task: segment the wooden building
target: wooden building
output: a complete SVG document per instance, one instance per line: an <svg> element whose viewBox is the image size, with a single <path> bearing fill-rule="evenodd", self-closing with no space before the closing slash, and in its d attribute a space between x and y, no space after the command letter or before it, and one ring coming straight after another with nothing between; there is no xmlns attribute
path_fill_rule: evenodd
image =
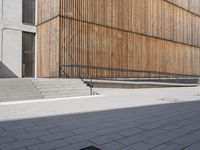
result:
<svg viewBox="0 0 200 150"><path fill-rule="evenodd" d="M38 77L59 77L59 65L74 64L115 68L121 68L133 70L146 70L195 75L200 75L200 0L38 0L38 24L37 28L38 38ZM115 74L109 71L99 72L94 71L88 73L94 76L112 77L115 76L123 77L123 74L117 73Z"/></svg>

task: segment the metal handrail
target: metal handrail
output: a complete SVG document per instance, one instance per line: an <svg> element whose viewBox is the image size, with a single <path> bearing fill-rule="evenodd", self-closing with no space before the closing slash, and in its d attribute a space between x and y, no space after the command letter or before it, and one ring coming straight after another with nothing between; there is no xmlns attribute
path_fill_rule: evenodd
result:
<svg viewBox="0 0 200 150"><path fill-rule="evenodd" d="M93 95L94 94L93 89L93 84L92 77L89 77L89 74L86 74L86 73L81 71L81 74L85 74L83 75L85 77L80 76L79 78L84 82L85 82L84 77L90 78L90 83L86 85L89 87L90 87L90 95ZM64 74L63 78L64 77L71 78L73 77L69 77L71 76L66 72L64 68L66 68L62 65L58 68L60 68L60 76L63 72ZM75 66L77 65L72 65ZM73 68L75 67L70 67Z"/></svg>
<svg viewBox="0 0 200 150"><path fill-rule="evenodd" d="M157 74L160 75L158 74L162 75L160 74L167 75L172 75L181 76L196 77L200 77L200 75L183 74L175 73L163 72L157 71L141 70L131 70L129 69L115 68L104 67L94 66L80 65L76 64L73 64L69 65L61 65L61 67L70 67L74 68L89 69L94 69L108 71L112 71L127 72L143 73Z"/></svg>
<svg viewBox="0 0 200 150"><path fill-rule="evenodd" d="M200 75L181 74L177 73L162 72L158 71L141 70L133 70L121 68L111 68L107 67L91 66L75 64L71 64L69 65L62 65L59 67L64 68L69 68L80 69L78 70L82 71L82 69L92 70L105 71L122 72L131 73L142 73L147 74L146 78L150 80L152 79L156 79L154 78L156 77L152 78L152 74L155 75L157 75L159 79L160 80L162 76L167 76L167 78L173 79L173 76L177 83L182 76L183 80L185 78L189 78L187 77L194 78L200 78ZM87 73L87 75L83 76L78 76L81 78L87 78L91 80L91 86L93 86L92 79L95 79ZM97 79L100 79L100 77L97 77ZM112 77L115 78L116 80L116 77Z"/></svg>

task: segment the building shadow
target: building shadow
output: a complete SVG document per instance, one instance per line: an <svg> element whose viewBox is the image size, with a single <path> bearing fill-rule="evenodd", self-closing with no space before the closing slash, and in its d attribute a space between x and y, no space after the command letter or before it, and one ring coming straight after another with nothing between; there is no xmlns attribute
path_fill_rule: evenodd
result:
<svg viewBox="0 0 200 150"><path fill-rule="evenodd" d="M13 70L12 72L1 60L0 63L0 78L18 78L16 74L14 72L13 74Z"/></svg>
<svg viewBox="0 0 200 150"><path fill-rule="evenodd" d="M93 146L105 150L121 149L122 150L142 150L155 148L165 148L186 149L189 147L193 146L200 141L200 101L195 101L191 102L187 102L166 104L149 106L126 108L94 112L60 115L25 119L21 120L1 121L0 124L0 150L21 148L32 150L60 149L67 150L78 150L86 147Z"/></svg>

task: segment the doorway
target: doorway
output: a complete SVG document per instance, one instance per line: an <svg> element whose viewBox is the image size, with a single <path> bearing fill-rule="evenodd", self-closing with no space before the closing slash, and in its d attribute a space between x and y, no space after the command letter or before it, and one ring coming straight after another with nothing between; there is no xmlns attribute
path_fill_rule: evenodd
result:
<svg viewBox="0 0 200 150"><path fill-rule="evenodd" d="M27 78L27 77L30 78L35 77L35 34L33 33L26 32L22 32L22 77Z"/></svg>

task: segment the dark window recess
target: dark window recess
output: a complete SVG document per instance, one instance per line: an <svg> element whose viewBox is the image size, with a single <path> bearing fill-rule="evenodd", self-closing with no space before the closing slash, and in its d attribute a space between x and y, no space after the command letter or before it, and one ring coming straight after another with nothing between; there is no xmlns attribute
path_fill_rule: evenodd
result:
<svg viewBox="0 0 200 150"><path fill-rule="evenodd" d="M35 75L35 35L34 33L22 32L22 76L25 77L34 77Z"/></svg>
<svg viewBox="0 0 200 150"><path fill-rule="evenodd" d="M35 25L35 0L23 0L23 11L22 9L23 13L22 22L25 24Z"/></svg>

